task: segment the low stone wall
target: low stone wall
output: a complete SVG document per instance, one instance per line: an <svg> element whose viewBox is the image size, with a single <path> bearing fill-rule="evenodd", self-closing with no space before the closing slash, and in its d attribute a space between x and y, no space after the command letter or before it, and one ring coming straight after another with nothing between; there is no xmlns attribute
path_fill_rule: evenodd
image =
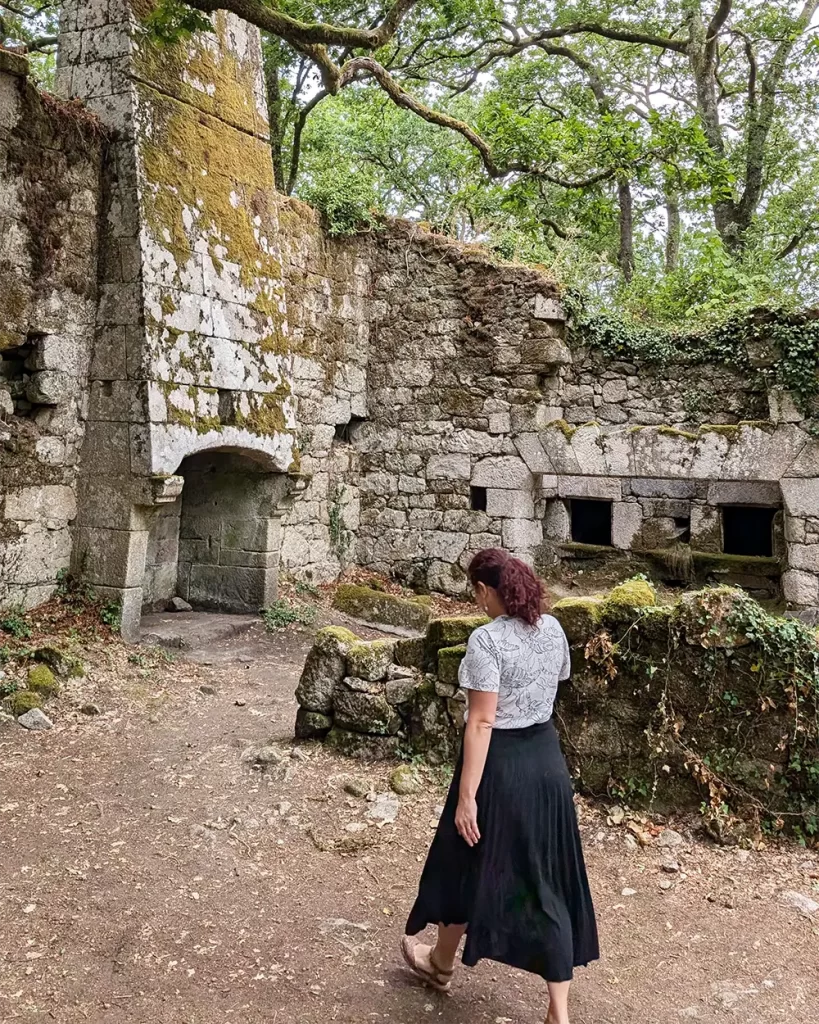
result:
<svg viewBox="0 0 819 1024"><path fill-rule="evenodd" d="M810 833L819 826L819 635L801 622L774 617L740 590L722 587L687 593L674 605L658 605L652 586L636 577L603 596L566 599L553 608L573 648L573 676L560 693L555 715L567 758L580 788L590 794L661 808L703 808L713 831L723 834L739 819ZM404 753L422 754L436 764L456 757L466 696L457 686L457 673L469 634L483 619L434 619L424 636L411 640L363 642L347 631L331 627L320 632L299 685L298 737L322 739L352 756L379 759Z"/></svg>

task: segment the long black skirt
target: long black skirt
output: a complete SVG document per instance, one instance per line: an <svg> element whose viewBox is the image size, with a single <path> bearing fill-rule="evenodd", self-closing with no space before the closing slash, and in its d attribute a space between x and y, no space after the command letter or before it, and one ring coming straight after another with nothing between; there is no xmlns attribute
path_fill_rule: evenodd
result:
<svg viewBox="0 0 819 1024"><path fill-rule="evenodd" d="M480 842L471 849L456 831L455 819L463 761L461 755L420 882L419 893L406 927L407 935L418 935L428 924L467 925L463 963L471 967L486 958L539 975L551 982L570 981L575 966L584 966L599 957L597 929L578 828L572 785L552 721L520 730L494 730L477 799Z"/></svg>

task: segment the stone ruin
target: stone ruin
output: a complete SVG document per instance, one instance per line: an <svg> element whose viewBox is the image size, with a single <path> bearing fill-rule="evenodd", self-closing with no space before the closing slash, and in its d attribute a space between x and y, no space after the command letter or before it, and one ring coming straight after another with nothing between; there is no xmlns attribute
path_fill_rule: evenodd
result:
<svg viewBox="0 0 819 1024"><path fill-rule="evenodd" d="M468 559L479 548L500 543L545 571L558 564L646 563L664 578L727 579L803 611L819 606L819 443L792 397L726 366L646 365L608 359L568 320L561 289L539 270L501 262L482 251L401 223L341 240L327 237L314 210L274 192L258 35L230 15L214 15L214 32L158 52L141 32L137 0L66 0L61 35L56 100L33 88L23 59L0 50L0 604L32 607L50 597L59 573L71 568L122 609L123 633L136 637L142 612L180 596L199 608L253 612L274 600L279 572L323 583L351 564L386 573L416 589L464 595ZM758 333L747 343L756 366L777 358Z"/></svg>
<svg viewBox="0 0 819 1024"><path fill-rule="evenodd" d="M636 577L597 597L565 598L552 608L572 647L572 680L561 686L555 712L564 751L579 788L585 793L668 812L700 809L717 838L729 827L736 835L740 821L773 829L802 829L811 836L819 825L816 677L819 670L819 639L814 629L764 613L756 601L737 588L719 587L687 592L674 604L659 604L651 584ZM453 761L459 749L467 697L458 685L458 671L471 632L486 619L464 617L431 620L422 635L396 640L363 641L346 629L331 626L319 631L298 685L297 737L321 741L346 754L367 760L422 756L429 765ZM378 608L379 592L372 592L372 609Z"/></svg>

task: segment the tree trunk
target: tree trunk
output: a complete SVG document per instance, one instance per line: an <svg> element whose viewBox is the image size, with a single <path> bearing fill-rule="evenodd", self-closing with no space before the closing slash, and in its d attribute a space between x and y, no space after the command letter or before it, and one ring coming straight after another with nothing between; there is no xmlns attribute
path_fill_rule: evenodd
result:
<svg viewBox="0 0 819 1024"><path fill-rule="evenodd" d="M630 183L626 176L618 176L617 189L619 213L619 233L620 237L618 257L618 263L624 278L627 283L632 280L634 272L633 211L633 199Z"/></svg>
<svg viewBox="0 0 819 1024"><path fill-rule="evenodd" d="M666 199L667 230L665 248L665 269L667 274L673 272L678 266L681 238L681 223L679 201L677 195L669 194Z"/></svg>
<svg viewBox="0 0 819 1024"><path fill-rule="evenodd" d="M265 63L265 76L267 96L270 137L275 183L276 187L280 192L284 192L286 185L284 173L282 151L281 102L281 92L278 68L275 62L268 57Z"/></svg>

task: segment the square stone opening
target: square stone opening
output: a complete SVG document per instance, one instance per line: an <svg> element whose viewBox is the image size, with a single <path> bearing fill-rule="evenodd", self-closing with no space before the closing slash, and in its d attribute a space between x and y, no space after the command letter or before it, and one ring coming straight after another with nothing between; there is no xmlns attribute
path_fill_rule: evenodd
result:
<svg viewBox="0 0 819 1024"><path fill-rule="evenodd" d="M721 507L723 550L725 554L749 556L772 557L774 552L774 519L779 509L771 507L732 505L725 505Z"/></svg>
<svg viewBox="0 0 819 1024"><path fill-rule="evenodd" d="M612 501L596 499L574 499L570 499L571 540L576 543L600 546L612 546Z"/></svg>
<svg viewBox="0 0 819 1024"><path fill-rule="evenodd" d="M486 487L470 486L470 507L472 511L487 512L488 492Z"/></svg>

